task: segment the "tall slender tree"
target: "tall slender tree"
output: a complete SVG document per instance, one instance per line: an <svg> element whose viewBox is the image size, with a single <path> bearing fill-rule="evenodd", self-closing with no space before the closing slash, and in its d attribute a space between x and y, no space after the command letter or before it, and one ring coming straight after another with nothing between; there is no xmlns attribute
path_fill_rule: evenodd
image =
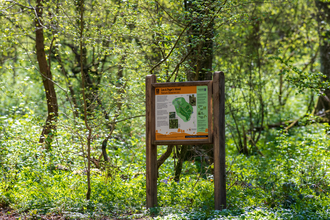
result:
<svg viewBox="0 0 330 220"><path fill-rule="evenodd" d="M51 63L50 58L46 58L44 38L44 27L42 22L43 12L43 0L37 0L35 24L36 40L36 49L37 59L41 76L46 96L47 106L47 110L48 112L46 122L43 129L39 142L42 143L46 142L47 147L49 148L53 138L56 127L56 122L58 115L58 105L54 82L51 70Z"/></svg>

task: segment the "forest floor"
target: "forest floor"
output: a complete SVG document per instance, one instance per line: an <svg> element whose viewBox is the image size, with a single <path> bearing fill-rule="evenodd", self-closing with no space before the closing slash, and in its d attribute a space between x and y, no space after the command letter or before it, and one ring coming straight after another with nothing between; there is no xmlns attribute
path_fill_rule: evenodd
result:
<svg viewBox="0 0 330 220"><path fill-rule="evenodd" d="M21 219L19 220L32 219L51 220L57 220L76 219L80 219L79 217L73 216L56 214L54 213L45 215L39 214L35 215L31 215L26 213L19 213L16 211L8 207L4 208L3 207L1 208L0 206L0 220L14 220ZM97 219L104 220L110 220L125 219L125 217L118 218L114 217L101 216ZM134 219L139 220L149 219L151 218L146 216L145 218L136 218Z"/></svg>
<svg viewBox="0 0 330 220"><path fill-rule="evenodd" d="M0 219L3 220L7 220L26 219L40 219L58 220L62 220L67 219L63 216L54 214L48 215L40 215L34 216L26 214L20 214L16 211L10 208L0 208Z"/></svg>

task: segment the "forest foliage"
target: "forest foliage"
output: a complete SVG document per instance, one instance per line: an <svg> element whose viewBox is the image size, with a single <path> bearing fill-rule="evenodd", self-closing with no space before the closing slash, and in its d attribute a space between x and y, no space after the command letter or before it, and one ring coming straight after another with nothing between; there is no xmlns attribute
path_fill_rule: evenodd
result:
<svg viewBox="0 0 330 220"><path fill-rule="evenodd" d="M57 215L74 219L130 218L183 219L246 219L330 219L329 125L330 101L329 81L330 77L330 2L325 0L260 1L170 0L96 0L92 1L82 0L44 1L0 0L0 208L5 209L9 207L21 215L35 217ZM173 82L210 80L214 71L223 71L226 79L226 165L227 207L220 211L214 211L212 150L206 146L159 146L158 207L146 210L145 143L145 76L155 73L158 82Z"/></svg>

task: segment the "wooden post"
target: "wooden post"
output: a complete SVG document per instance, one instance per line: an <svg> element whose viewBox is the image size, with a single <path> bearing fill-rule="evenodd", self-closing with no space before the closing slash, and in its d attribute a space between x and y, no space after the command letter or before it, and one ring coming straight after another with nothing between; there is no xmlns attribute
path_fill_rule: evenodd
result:
<svg viewBox="0 0 330 220"><path fill-rule="evenodd" d="M213 129L214 151L214 192L215 206L215 210L221 210L226 208L226 184L225 161L225 78L223 72L215 72L213 78L213 111L214 125Z"/></svg>
<svg viewBox="0 0 330 220"><path fill-rule="evenodd" d="M156 75L148 75L146 78L146 208L151 208L157 206L157 145L152 145L152 131L154 128L154 122L155 114L154 116L155 108L155 100L152 100L152 97L154 97L154 88L152 87L152 83L156 83Z"/></svg>

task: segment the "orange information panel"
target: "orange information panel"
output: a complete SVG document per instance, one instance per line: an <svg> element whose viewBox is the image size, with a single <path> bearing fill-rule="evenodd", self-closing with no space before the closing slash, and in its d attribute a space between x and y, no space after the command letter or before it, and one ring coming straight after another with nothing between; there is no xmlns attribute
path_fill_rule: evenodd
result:
<svg viewBox="0 0 330 220"><path fill-rule="evenodd" d="M187 86L155 87L155 139L156 141L167 140L183 140L208 139L209 134L208 129L208 85L202 85L200 86Z"/></svg>

